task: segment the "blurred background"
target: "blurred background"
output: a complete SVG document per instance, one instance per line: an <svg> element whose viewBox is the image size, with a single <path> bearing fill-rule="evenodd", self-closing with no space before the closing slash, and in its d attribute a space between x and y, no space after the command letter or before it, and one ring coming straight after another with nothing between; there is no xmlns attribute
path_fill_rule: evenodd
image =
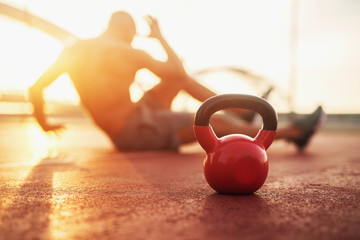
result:
<svg viewBox="0 0 360 240"><path fill-rule="evenodd" d="M353 116L354 122L359 120L360 106L360 1L354 0L225 0L221 1L205 0L187 0L177 1L155 0L105 0L101 1L71 0L0 0L0 115L30 115L32 110L27 100L27 90L56 58L60 51L78 38L87 38L96 36L104 31L110 16L115 10L126 10L134 16L138 29L138 36L134 42L134 46L149 51L155 58L164 59L164 53L156 41L146 39L149 29L143 17L149 14L157 18L164 35L174 49L181 57L188 72L200 81L219 93L243 93L260 95L271 87L275 87L269 99L278 112L286 114L290 112L309 113L318 105L322 105L328 114L336 116ZM49 108L49 112L56 114L81 115L79 108L79 99L67 76L63 75L46 90L46 99L53 104ZM134 102L141 96L142 92L157 83L158 79L146 70L140 71L131 90ZM195 111L200 104L185 95L181 95L174 103L173 109Z"/></svg>

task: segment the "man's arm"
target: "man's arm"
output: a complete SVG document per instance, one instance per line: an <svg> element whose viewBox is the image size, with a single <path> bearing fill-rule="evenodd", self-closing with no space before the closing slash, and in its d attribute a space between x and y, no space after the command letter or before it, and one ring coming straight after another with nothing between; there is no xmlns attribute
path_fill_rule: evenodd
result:
<svg viewBox="0 0 360 240"><path fill-rule="evenodd" d="M161 77L164 77L170 79L174 78L178 80L180 76L183 80L187 80L187 75L183 67L182 61L180 59L173 49L170 46L163 36L160 30L157 20L151 16L147 16L146 19L150 27L150 32L149 37L157 39L160 43L165 51L167 55L167 60L164 64L164 62L156 64L157 61L152 61L153 64L149 70L153 71L159 70L154 73ZM155 68L157 67L161 70ZM165 75L166 76L162 76L162 74Z"/></svg>
<svg viewBox="0 0 360 240"><path fill-rule="evenodd" d="M64 128L62 125L55 125L49 124L45 115L44 110L44 102L43 93L44 89L54 82L57 78L63 71L62 56L60 56L55 63L50 66L41 76L36 82L36 83L29 88L29 99L33 106L33 112L34 116L42 129L47 132L52 131L56 132Z"/></svg>
<svg viewBox="0 0 360 240"><path fill-rule="evenodd" d="M161 44L167 54L168 58L168 61L170 61L177 64L182 66L182 62L178 56L165 39L162 34L157 20L151 16L147 16L146 19L150 27L151 33L150 31L149 37L156 38Z"/></svg>

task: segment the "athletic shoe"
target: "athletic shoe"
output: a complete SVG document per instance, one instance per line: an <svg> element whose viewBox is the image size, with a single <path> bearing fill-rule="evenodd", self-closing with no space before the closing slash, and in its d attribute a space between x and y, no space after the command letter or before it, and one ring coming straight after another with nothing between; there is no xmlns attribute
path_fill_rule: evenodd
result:
<svg viewBox="0 0 360 240"><path fill-rule="evenodd" d="M316 133L324 123L326 118L326 115L321 106L319 106L313 113L305 117L296 119L293 123L293 125L301 130L301 134L298 138L290 140L295 143L297 147L300 152L303 151L310 141L310 140L314 133Z"/></svg>

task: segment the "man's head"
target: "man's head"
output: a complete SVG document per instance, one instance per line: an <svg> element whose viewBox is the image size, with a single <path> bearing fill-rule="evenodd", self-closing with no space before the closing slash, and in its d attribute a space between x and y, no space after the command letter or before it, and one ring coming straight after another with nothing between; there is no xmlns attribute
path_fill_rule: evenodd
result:
<svg viewBox="0 0 360 240"><path fill-rule="evenodd" d="M123 41L130 43L133 39L136 33L136 26L134 20L131 15L126 12L122 11L118 11L118 12L113 13L109 21L108 27L107 31L111 36Z"/></svg>

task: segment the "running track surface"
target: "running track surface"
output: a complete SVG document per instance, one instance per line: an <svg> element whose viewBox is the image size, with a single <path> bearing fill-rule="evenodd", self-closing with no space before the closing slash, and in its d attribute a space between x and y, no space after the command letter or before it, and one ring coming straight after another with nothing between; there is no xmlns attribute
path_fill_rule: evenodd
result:
<svg viewBox="0 0 360 240"><path fill-rule="evenodd" d="M129 153L115 152L106 137L88 122L72 122L60 138L43 135L32 121L19 122L5 121L0 124L0 239L208 239L360 239L360 132L321 132L313 138L310 147L302 154L297 153L293 145L283 142L276 142L269 148L269 175L263 187L254 194L246 196L232 196L217 194L207 185L202 170L203 150L196 144L182 148L180 153L159 152Z"/></svg>

